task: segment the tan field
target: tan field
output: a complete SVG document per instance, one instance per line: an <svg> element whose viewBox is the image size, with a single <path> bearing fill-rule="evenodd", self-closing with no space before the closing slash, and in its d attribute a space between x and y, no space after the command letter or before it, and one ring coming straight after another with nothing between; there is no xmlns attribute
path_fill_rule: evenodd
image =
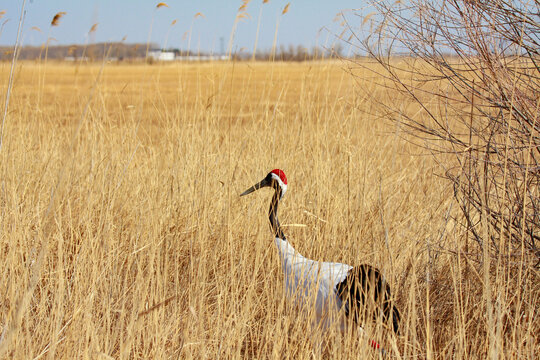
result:
<svg viewBox="0 0 540 360"><path fill-rule="evenodd" d="M352 331L344 335L332 331L322 346L318 345L308 315L299 315L284 297L283 276L266 215L272 191L266 190L241 198L237 195L278 167L288 175L289 189L280 207L280 220L291 243L306 257L318 260L375 265L383 271L391 285L403 317L399 337L374 324L365 324L366 336L382 343L390 358L535 358L539 352L538 285L509 274L490 278L461 251L466 238L450 184L439 176L444 170L431 155L404 139L401 127L386 120L381 101L415 110L413 105L400 102L401 96L377 85L373 73L356 69L354 78L343 68L350 64L335 61L296 63L213 63L161 65L74 64L18 62L0 156L0 358L128 359L171 358L204 359L231 358L379 358L381 353L370 348L365 338ZM11 64L1 63L3 100ZM516 301L530 310L515 314ZM486 316L486 308L493 308L493 316Z"/></svg>

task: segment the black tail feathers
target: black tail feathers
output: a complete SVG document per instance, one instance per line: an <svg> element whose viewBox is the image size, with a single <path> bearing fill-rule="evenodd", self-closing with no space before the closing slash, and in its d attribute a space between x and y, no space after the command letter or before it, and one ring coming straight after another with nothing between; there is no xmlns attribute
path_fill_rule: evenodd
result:
<svg viewBox="0 0 540 360"><path fill-rule="evenodd" d="M392 308L392 325L394 333L397 335L399 334L399 326L401 319L400 313L396 306L393 305Z"/></svg>
<svg viewBox="0 0 540 360"><path fill-rule="evenodd" d="M398 309L391 300L387 300L384 304L383 309L383 317L384 321L387 325L387 326L391 327L395 334L398 335L399 333L399 327L401 319L400 313Z"/></svg>
<svg viewBox="0 0 540 360"><path fill-rule="evenodd" d="M401 318L400 313L395 305L391 295L390 287L379 270L367 264L364 264L351 269L344 280L336 285L335 291L345 306L345 314L350 317L359 324L361 318L365 319L369 315L365 312L373 311L373 319L375 320L382 315L382 318L387 327L391 328L396 334L399 334L399 326Z"/></svg>

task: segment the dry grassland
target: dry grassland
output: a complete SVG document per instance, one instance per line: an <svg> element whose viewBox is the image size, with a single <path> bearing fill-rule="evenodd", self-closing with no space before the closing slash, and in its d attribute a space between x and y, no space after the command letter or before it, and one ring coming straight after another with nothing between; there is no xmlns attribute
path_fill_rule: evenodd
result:
<svg viewBox="0 0 540 360"><path fill-rule="evenodd" d="M302 254L317 260L375 264L385 273L393 287L404 318L399 338L373 327L366 330L385 345L390 358L472 358L490 355L533 358L538 351L537 289L525 280L517 290L504 281L490 285L491 301L496 301L494 319L487 320L482 275L453 251L459 251L465 234L450 217L458 214L449 185L437 175L441 170L433 159L401 138L399 126L387 123L375 99L400 104L400 96L375 85L371 74L357 70L355 79L341 69L341 63L212 63L161 65L104 65L79 65L18 63L0 159L0 306L1 358L208 358L311 358L319 354L310 339L310 328L283 299L282 274L266 216L271 193L263 191L242 199L237 196L275 167L282 168L289 178L289 190L280 209L280 218L290 241ZM323 355L329 358L376 358L380 355L352 335L331 336ZM510 306L517 296L528 305L529 312L512 316ZM8 79L9 64L0 64L1 79ZM488 325L496 325L492 335Z"/></svg>

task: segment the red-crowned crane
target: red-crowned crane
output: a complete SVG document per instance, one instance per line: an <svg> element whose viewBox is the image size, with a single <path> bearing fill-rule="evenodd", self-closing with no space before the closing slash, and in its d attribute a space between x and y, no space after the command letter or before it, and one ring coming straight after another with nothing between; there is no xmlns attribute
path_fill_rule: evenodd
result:
<svg viewBox="0 0 540 360"><path fill-rule="evenodd" d="M363 331L361 321L367 319L371 316L376 317L381 316L384 323L390 326L394 332L398 333L400 313L393 303L390 292L390 287L379 270L374 267L365 264L354 267L340 263L314 261L306 258L296 251L286 238L278 220L277 214L279 202L287 190L287 180L284 172L279 169L273 169L263 180L246 190L239 196L243 196L265 187L272 187L275 191L269 208L269 218L285 277L285 292L298 306L314 310L317 323L324 331L337 320L341 331L345 330L348 322L352 321ZM381 348L377 342L371 340L370 345L377 349Z"/></svg>

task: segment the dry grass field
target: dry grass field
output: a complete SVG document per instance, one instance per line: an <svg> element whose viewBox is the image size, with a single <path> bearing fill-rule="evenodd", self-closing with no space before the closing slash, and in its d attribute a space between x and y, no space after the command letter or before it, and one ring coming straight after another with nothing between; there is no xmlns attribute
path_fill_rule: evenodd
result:
<svg viewBox="0 0 540 360"><path fill-rule="evenodd" d="M442 170L433 157L403 139L400 127L387 121L377 99L405 107L414 105L400 102L400 96L375 85L372 73L356 70L356 78L343 71L341 62L271 63L214 63L159 65L78 64L18 62L0 156L0 358L88 358L92 359L163 358L213 359L224 358L319 358L305 318L297 314L284 298L282 274L267 219L270 190L239 198L239 194L276 167L286 171L290 188L280 207L280 218L291 243L308 258L353 264L370 263L382 269L392 286L403 317L401 336L392 335L376 326L365 326L369 335L384 344L390 358L535 358L539 352L538 284L525 275L496 271L487 275L461 252L466 236L459 224L459 210L453 203L452 187L439 175ZM330 334L321 356L328 358L377 358L381 355L353 334ZM1 79L8 79L9 64L1 63ZM493 316L486 316L486 308L493 308ZM2 99L8 82L2 81Z"/></svg>

